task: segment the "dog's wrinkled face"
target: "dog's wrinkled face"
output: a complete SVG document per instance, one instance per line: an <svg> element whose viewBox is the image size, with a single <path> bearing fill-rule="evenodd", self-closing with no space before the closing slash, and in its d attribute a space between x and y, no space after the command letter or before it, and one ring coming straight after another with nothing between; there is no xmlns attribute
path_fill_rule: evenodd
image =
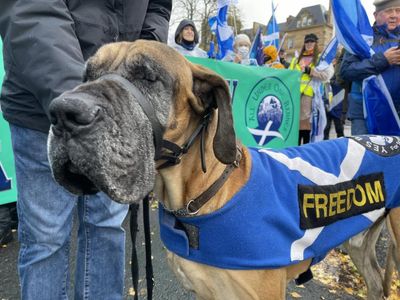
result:
<svg viewBox="0 0 400 300"><path fill-rule="evenodd" d="M162 65L154 58L162 54L167 57L172 54L162 53L152 46L149 52L147 43L121 43L103 47L97 54L88 61L86 75L87 82L63 94L52 102L50 109L52 124L49 140L49 158L55 179L72 193L80 195L94 193L101 190L118 202L129 203L142 198L153 188L155 175L153 138L151 124L135 98L116 81L97 79L102 75L109 73L118 73L133 83L152 104L157 112L157 116L163 126L166 126L174 92L174 83L177 79L172 72L166 72L167 65Z"/></svg>
<svg viewBox="0 0 400 300"><path fill-rule="evenodd" d="M54 178L69 191L79 195L95 193L100 190L104 192L114 200L121 203L131 203L140 200L151 191L154 185L156 172L154 158L155 153L151 123L138 103L137 95L132 95L119 81L100 77L111 73L118 74L134 85L153 106L157 116L169 139L179 144L184 137L183 131L188 127L193 115L201 115L208 105L216 108L214 90L218 91L228 108L229 113L223 120L231 119L230 110L229 92L223 79L191 64L173 49L161 43L148 41L137 41L133 43L116 43L103 46L87 63L85 83L53 100L50 106L50 112L52 124L49 137L49 158ZM216 77L217 89L207 83ZM217 155L229 160L229 156L224 152ZM228 133L222 129L220 136L226 138ZM200 74L201 80L197 80L195 73ZM224 149L233 147L224 145Z"/></svg>

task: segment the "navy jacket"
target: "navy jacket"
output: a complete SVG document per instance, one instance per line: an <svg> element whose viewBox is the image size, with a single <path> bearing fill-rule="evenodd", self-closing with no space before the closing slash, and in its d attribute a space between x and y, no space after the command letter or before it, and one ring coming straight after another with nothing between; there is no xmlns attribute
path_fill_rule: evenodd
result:
<svg viewBox="0 0 400 300"><path fill-rule="evenodd" d="M20 0L0 0L0 33L4 46L3 52L6 75L4 79L0 100L1 108L6 120L15 125L41 131L48 132L50 124L48 114L48 107L51 100L82 82L82 78L85 62L102 45L116 41L133 41L140 38L158 40L166 43L172 0L140 0L134 1L112 0L48 0L44 1Z"/></svg>
<svg viewBox="0 0 400 300"><path fill-rule="evenodd" d="M341 64L340 75L344 79L352 82L352 88L349 97L349 102L348 117L351 119L358 118L363 118L362 95L362 82L364 79L374 75L382 74L383 77L397 109L399 110L400 106L400 84L398 80L400 76L400 66L391 66L388 62L383 53L388 49L399 45L400 37L400 27L389 33L385 24L381 26L374 26L374 41L372 47L376 53L369 59L362 60L358 57L349 53L346 53Z"/></svg>

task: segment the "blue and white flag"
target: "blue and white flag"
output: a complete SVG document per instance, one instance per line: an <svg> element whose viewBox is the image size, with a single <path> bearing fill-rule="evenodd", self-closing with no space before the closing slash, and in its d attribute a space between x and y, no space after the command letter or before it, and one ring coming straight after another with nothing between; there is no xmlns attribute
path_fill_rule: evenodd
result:
<svg viewBox="0 0 400 300"><path fill-rule="evenodd" d="M316 67L317 70L321 71L326 69L333 61L336 56L337 51L339 43L337 38L333 37L332 39L321 54L319 61Z"/></svg>
<svg viewBox="0 0 400 300"><path fill-rule="evenodd" d="M256 59L259 66L264 64L263 43L262 38L262 34L261 27L259 27L255 35L253 42L251 46L249 55L250 59Z"/></svg>
<svg viewBox="0 0 400 300"><path fill-rule="evenodd" d="M227 24L227 15L229 4L237 2L232 0L222 0L217 2L218 12L217 16L209 18L209 25L213 33L216 34L217 39L218 47L217 59L222 59L230 49L232 52L233 48L234 36L232 28Z"/></svg>
<svg viewBox="0 0 400 300"><path fill-rule="evenodd" d="M347 51L363 59L368 59L375 53L371 47L373 41L373 30L369 22L368 17L362 5L359 0L332 0L332 8L337 38ZM372 134L395 135L400 135L400 121L397 113L394 107L393 100L381 75L372 76L364 80L363 85L364 112L367 123L368 133Z"/></svg>
<svg viewBox="0 0 400 300"><path fill-rule="evenodd" d="M318 142L323 140L324 136L324 130L327 124L327 120L323 98L324 88L324 84L319 80L313 79L310 83L313 89L314 93L312 104L312 110L311 131L310 142Z"/></svg>
<svg viewBox="0 0 400 300"><path fill-rule="evenodd" d="M271 2L272 6L272 15L270 21L268 22L267 29L267 35L263 37L263 42L264 46L274 45L278 50L279 48L279 42L280 38L279 33L279 27L275 17L275 13L276 7L274 7L273 1Z"/></svg>
<svg viewBox="0 0 400 300"><path fill-rule="evenodd" d="M324 137L324 130L327 124L327 120L323 98L323 94L325 93L324 88L325 86L321 80L312 79L310 83L313 89L314 93L312 104L311 136L310 139L311 142L315 142L322 141ZM331 67L332 62L336 55L338 44L338 40L335 38L333 38L326 47L322 53L318 62L315 69L320 72L325 71L329 67Z"/></svg>
<svg viewBox="0 0 400 300"><path fill-rule="evenodd" d="M211 41L209 47L209 51L207 52L208 58L213 58L211 59L215 58L215 46L214 41Z"/></svg>
<svg viewBox="0 0 400 300"><path fill-rule="evenodd" d="M278 268L312 258L314 263L320 261L326 253L351 237L367 229L389 209L400 206L400 182L395 174L400 163L400 137L380 136L369 135L338 139L277 150L248 148L252 163L252 170L249 178L234 196L221 208L205 215L185 217L177 217L160 206L160 236L167 249L187 259L220 268L245 270L267 268ZM176 226L178 221L184 226ZM188 227L194 230L183 230Z"/></svg>
<svg viewBox="0 0 400 300"><path fill-rule="evenodd" d="M371 76L363 81L363 98L367 99L364 103L364 111L367 117L367 127L370 133L382 132L386 135L400 135L400 122L399 117L393 104L392 98L381 75L377 76Z"/></svg>
<svg viewBox="0 0 400 300"><path fill-rule="evenodd" d="M373 42L373 31L366 13L365 10L359 0L332 0L332 9L336 34L339 43L343 45L347 51L362 58L370 58L373 53L372 49L370 47Z"/></svg>

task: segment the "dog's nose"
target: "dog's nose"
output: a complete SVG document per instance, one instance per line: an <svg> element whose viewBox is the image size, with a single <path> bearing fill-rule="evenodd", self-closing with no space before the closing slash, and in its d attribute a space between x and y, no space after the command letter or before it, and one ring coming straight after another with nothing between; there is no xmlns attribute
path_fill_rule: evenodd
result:
<svg viewBox="0 0 400 300"><path fill-rule="evenodd" d="M49 109L51 123L53 127L53 133L57 135L63 132L76 133L91 126L100 115L101 109L99 106L94 103L90 96L69 94L63 94L51 102Z"/></svg>

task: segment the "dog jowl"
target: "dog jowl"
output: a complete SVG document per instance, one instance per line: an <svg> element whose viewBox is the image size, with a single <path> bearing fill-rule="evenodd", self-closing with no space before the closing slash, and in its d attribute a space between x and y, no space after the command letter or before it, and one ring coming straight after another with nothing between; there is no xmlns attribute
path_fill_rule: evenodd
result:
<svg viewBox="0 0 400 300"><path fill-rule="evenodd" d="M162 70L167 67L155 61L154 57L144 55L151 42L117 43L100 49L97 54L88 61L85 77L86 82L54 99L50 106L51 120L52 124L49 139L49 158L55 179L69 191L78 195L95 193L101 190L117 202L130 203L141 199L153 189L155 173L153 133L151 124L135 96L119 81L103 75L115 74L132 83L151 104L157 112L157 118L164 128L166 125L171 105L174 83L173 75ZM152 55L161 55L153 46ZM162 52L163 57L168 57L168 53Z"/></svg>

